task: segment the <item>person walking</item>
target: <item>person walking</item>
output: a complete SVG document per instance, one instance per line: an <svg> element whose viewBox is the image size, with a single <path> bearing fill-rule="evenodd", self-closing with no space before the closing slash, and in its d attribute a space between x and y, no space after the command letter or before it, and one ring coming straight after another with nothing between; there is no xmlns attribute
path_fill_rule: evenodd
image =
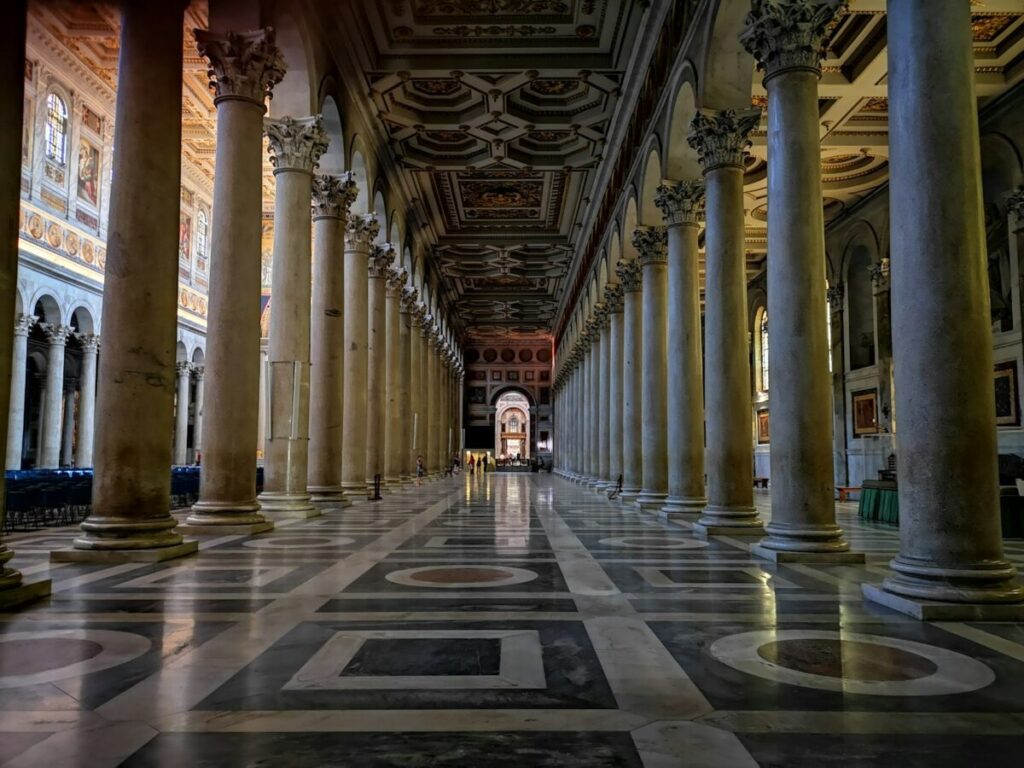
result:
<svg viewBox="0 0 1024 768"><path fill-rule="evenodd" d="M421 484L422 480L426 473L424 459L422 455L418 455L416 462L416 485L418 488Z"/></svg>

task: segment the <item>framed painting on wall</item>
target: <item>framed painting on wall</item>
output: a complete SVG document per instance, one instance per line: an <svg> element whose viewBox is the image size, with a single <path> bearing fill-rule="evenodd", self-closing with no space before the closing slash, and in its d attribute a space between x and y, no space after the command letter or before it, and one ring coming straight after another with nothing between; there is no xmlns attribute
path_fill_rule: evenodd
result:
<svg viewBox="0 0 1024 768"><path fill-rule="evenodd" d="M756 412L757 440L757 444L768 444L770 441L770 418L768 409L761 409Z"/></svg>
<svg viewBox="0 0 1024 768"><path fill-rule="evenodd" d="M996 364L994 368L994 378L996 417L996 426L1019 426L1021 422L1019 406L1019 398L1017 368L1016 360Z"/></svg>
<svg viewBox="0 0 1024 768"><path fill-rule="evenodd" d="M877 414L877 389L857 391L852 393L853 433L854 437L879 433Z"/></svg>
<svg viewBox="0 0 1024 768"><path fill-rule="evenodd" d="M502 372L499 370L491 370L491 381L502 381Z"/></svg>

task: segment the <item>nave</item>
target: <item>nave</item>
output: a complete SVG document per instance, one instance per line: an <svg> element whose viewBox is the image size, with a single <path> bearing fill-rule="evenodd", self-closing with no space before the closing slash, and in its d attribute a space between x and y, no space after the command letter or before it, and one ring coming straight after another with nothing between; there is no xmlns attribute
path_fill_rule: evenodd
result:
<svg viewBox="0 0 1024 768"><path fill-rule="evenodd" d="M309 519L282 521L271 534L208 537L189 560L114 565L49 563L49 550L70 544L77 527L12 535L15 564L26 576L53 578L53 597L0 619L0 766L291 766L693 766L722 768L898 765L902 768L1006 764L1024 745L1019 711L1024 671L1024 631L1018 623L919 622L861 598L861 583L878 580L899 544L896 530L859 522L853 504L837 504L837 517L853 548L867 555L864 565L775 564L747 553L748 544L729 535L694 538L685 520L670 524L551 475L465 473ZM1007 541L1007 558L1024 566L1024 543ZM761 517L772 518L767 492L756 493Z"/></svg>

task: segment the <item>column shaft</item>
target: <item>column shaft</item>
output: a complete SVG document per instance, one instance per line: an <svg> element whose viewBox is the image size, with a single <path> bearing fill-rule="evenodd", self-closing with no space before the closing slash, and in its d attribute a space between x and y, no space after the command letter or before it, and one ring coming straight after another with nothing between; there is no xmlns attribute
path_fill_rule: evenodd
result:
<svg viewBox="0 0 1024 768"><path fill-rule="evenodd" d="M63 420L62 414L64 385L65 349L69 329L63 326L44 326L48 339L45 399L43 404L41 457L37 465L41 468L55 468L59 467Z"/></svg>
<svg viewBox="0 0 1024 768"><path fill-rule="evenodd" d="M400 312L401 292L407 276L405 272L393 271L388 277L385 305L386 345L385 380L385 450L384 479L388 486L398 486L401 480L403 455L401 442L402 424L402 415L400 385L401 378L400 361L400 327L403 323Z"/></svg>
<svg viewBox="0 0 1024 768"><path fill-rule="evenodd" d="M368 487L373 487L375 475L381 475L381 481L384 481L386 369L386 283L387 273L394 251L390 246L373 246L368 275L367 339L368 349L366 457L365 462L365 476Z"/></svg>
<svg viewBox="0 0 1024 768"><path fill-rule="evenodd" d="M641 508L647 510L659 510L667 498L668 480L667 408L667 366L668 344L667 310L668 298L666 248L666 232L664 227L641 227L634 232L633 240L640 252L640 261L643 272L643 296L642 400L641 404L643 431L642 436L642 459L643 489L636 501Z"/></svg>
<svg viewBox="0 0 1024 768"><path fill-rule="evenodd" d="M598 386L599 390L598 407L599 414L598 427L598 480L597 489L604 492L610 481L610 421L609 417L610 405L610 323L607 306L605 306L602 316L598 361Z"/></svg>
<svg viewBox="0 0 1024 768"><path fill-rule="evenodd" d="M35 323L35 318L30 315L19 315L15 320L13 338L10 384L10 397L6 451L6 470L17 471L21 469L23 452L27 355L27 336L31 325Z"/></svg>
<svg viewBox="0 0 1024 768"><path fill-rule="evenodd" d="M608 300L610 312L609 407L609 471L610 489L615 488L623 472L623 308L623 296L621 286L616 284Z"/></svg>
<svg viewBox="0 0 1024 768"><path fill-rule="evenodd" d="M641 435L642 431L642 317L641 274L639 265L636 261L620 262L618 273L624 292L623 335L623 397L622 445L623 487L619 498L625 502L633 502L641 492L642 472Z"/></svg>
<svg viewBox="0 0 1024 768"><path fill-rule="evenodd" d="M60 466L70 466L73 462L73 457L75 422L75 386L70 381L64 390L63 417Z"/></svg>
<svg viewBox="0 0 1024 768"><path fill-rule="evenodd" d="M176 367L177 377L176 390L173 464L181 466L187 464L187 434L189 417L190 383L192 367L188 362L179 362Z"/></svg>
<svg viewBox="0 0 1024 768"><path fill-rule="evenodd" d="M78 416L78 430L75 461L77 467L92 467L93 463L94 415L95 411L97 358L99 339L96 335L86 335L81 337L83 351Z"/></svg>

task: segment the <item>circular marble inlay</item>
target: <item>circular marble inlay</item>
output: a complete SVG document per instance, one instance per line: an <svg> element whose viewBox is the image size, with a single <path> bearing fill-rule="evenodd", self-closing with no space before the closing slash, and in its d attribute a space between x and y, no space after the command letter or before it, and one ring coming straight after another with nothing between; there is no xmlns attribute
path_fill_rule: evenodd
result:
<svg viewBox="0 0 1024 768"><path fill-rule="evenodd" d="M602 545L629 548L663 550L674 550L699 549L708 547L710 543L694 539L684 539L654 536L630 536L601 539L598 543Z"/></svg>
<svg viewBox="0 0 1024 768"><path fill-rule="evenodd" d="M995 680L995 673L986 665L965 655L935 646L891 637L848 632L797 630L766 630L734 634L715 641L708 650L713 657L734 669L775 682L844 693L889 696L915 696L944 695L969 692L985 687Z"/></svg>
<svg viewBox="0 0 1024 768"><path fill-rule="evenodd" d="M458 588L483 588L515 585L529 582L539 577L536 572L519 568L473 564L448 565L430 566L399 570L386 575L387 580L397 584L406 586L453 589Z"/></svg>
<svg viewBox="0 0 1024 768"><path fill-rule="evenodd" d="M151 640L132 632L80 628L78 629L27 631L0 635L0 689L42 684L79 676L111 668L129 662L150 650Z"/></svg>
<svg viewBox="0 0 1024 768"><path fill-rule="evenodd" d="M355 539L342 536L279 536L268 538L258 538L243 542L243 546L260 549L292 549L301 548L310 549L346 546L354 543Z"/></svg>

